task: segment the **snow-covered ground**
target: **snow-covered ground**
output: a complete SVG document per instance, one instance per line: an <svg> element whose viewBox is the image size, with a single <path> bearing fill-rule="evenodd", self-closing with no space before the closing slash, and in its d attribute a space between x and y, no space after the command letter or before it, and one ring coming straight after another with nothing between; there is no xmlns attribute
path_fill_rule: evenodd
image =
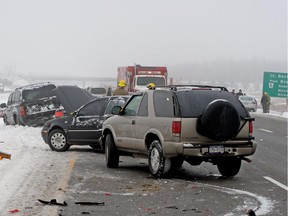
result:
<svg viewBox="0 0 288 216"><path fill-rule="evenodd" d="M17 215L29 215L24 213L29 210L30 215L56 215L50 211L52 209L45 209L45 214L42 213L43 205L37 203L37 199L44 199L50 196L54 197L62 195L59 190L60 186L55 184L55 182L61 182L60 179L64 177L56 171L63 169L60 167L68 167L64 164L70 163L68 160L69 156L63 158L63 154L56 154L51 151L47 144L42 140L40 127L36 128L19 126L5 125L1 118L0 120L0 151L11 154L11 160L5 159L0 160L0 215L11 215L11 212L19 210L21 213ZM0 94L0 102L6 102L7 100L8 94ZM60 194L55 194L55 191L59 191ZM71 154L68 151L66 154Z"/></svg>
<svg viewBox="0 0 288 216"><path fill-rule="evenodd" d="M69 163L68 159L71 152L65 152L62 154L55 154L43 141L40 133L41 128L37 128L18 126L6 126L0 118L0 151L11 154L11 160L4 159L0 160L0 209L1 215L10 215L13 210L25 212L25 209L29 208L29 213L34 212L34 215L43 215L39 209L43 208L42 204L37 203L37 199L43 199L55 196L57 194L50 194L54 191L59 191L59 185L55 185L55 182L59 182L64 177L55 171L59 168L61 171L61 166L66 167L68 166L63 165ZM288 118L287 112L280 113L273 111L268 115L280 116L284 118ZM0 94L0 102L7 102L8 93ZM262 110L258 109L257 113L262 114ZM50 209L45 209L45 216L49 210ZM67 157L63 157L63 154L67 154ZM40 181L44 179L48 180L44 182ZM59 197L61 192L56 196Z"/></svg>

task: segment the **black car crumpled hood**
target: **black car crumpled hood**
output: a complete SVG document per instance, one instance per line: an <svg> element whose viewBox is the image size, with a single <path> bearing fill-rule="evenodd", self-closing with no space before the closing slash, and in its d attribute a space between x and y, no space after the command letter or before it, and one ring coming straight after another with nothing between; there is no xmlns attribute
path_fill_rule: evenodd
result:
<svg viewBox="0 0 288 216"><path fill-rule="evenodd" d="M94 96L89 92L84 89L80 88L77 86L72 86L66 85L68 86L58 86L57 88L53 89L53 91L64 108L67 113L68 114L69 114L78 109L82 106L87 103L91 100L94 99Z"/></svg>

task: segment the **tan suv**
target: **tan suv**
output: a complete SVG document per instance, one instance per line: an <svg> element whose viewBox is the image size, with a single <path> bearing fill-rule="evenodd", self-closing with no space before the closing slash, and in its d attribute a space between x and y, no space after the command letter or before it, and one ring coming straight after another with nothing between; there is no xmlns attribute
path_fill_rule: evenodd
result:
<svg viewBox="0 0 288 216"><path fill-rule="evenodd" d="M256 148L256 144L252 135L254 118L251 118L249 113L238 99L224 87L206 86L195 85L183 86L174 86L158 87L154 90L148 90L135 93L122 109L119 107L114 107L114 116L106 120L103 125L102 148L105 149L106 165L111 168L118 168L119 160L119 156L143 156L148 157L148 162L150 171L153 176L159 177L181 166L184 160L193 165L198 165L205 161L217 165L219 172L224 176L235 176L239 172L242 159L248 160L244 157L254 154Z"/></svg>

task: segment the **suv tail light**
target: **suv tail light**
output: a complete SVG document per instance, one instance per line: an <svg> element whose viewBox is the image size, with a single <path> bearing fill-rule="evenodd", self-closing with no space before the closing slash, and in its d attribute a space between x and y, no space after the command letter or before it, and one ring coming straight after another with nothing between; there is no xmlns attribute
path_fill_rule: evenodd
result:
<svg viewBox="0 0 288 216"><path fill-rule="evenodd" d="M54 115L56 119L57 118L65 116L64 115L63 110L56 110Z"/></svg>
<svg viewBox="0 0 288 216"><path fill-rule="evenodd" d="M181 121L173 121L172 124L172 132L174 136L180 136L181 130Z"/></svg>
<svg viewBox="0 0 288 216"><path fill-rule="evenodd" d="M253 121L249 121L249 134L252 135L253 131Z"/></svg>
<svg viewBox="0 0 288 216"><path fill-rule="evenodd" d="M26 114L25 106L24 105L20 105L19 108L19 115L21 116L25 116Z"/></svg>

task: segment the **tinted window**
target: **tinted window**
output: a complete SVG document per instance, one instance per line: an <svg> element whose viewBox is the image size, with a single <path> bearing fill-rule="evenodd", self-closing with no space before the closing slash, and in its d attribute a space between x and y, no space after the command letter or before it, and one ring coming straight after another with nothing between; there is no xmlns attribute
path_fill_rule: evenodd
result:
<svg viewBox="0 0 288 216"><path fill-rule="evenodd" d="M81 116L87 116L102 115L104 111L105 104L107 100L107 98L102 98L98 100L96 100L86 105L79 111L78 115Z"/></svg>
<svg viewBox="0 0 288 216"><path fill-rule="evenodd" d="M209 103L217 99L223 99L228 101L234 105L238 111L241 116L245 117L248 115L245 109L237 98L229 92L224 91L204 90L194 90L192 91L179 91L174 93L178 96L177 97L179 102L182 117L198 117L203 111Z"/></svg>
<svg viewBox="0 0 288 216"><path fill-rule="evenodd" d="M148 116L148 95L146 94L144 95L139 108L138 115L139 116Z"/></svg>
<svg viewBox="0 0 288 216"><path fill-rule="evenodd" d="M38 100L42 98L44 98L53 96L52 91L55 87L54 85L44 85L46 86L34 87L30 89L27 89L23 90L22 94L22 98L27 102Z"/></svg>
<svg viewBox="0 0 288 216"><path fill-rule="evenodd" d="M154 91L153 95L154 95L153 99L154 105L155 115L158 117L174 117L175 115L174 108L174 104L173 100L172 93L171 91Z"/></svg>

